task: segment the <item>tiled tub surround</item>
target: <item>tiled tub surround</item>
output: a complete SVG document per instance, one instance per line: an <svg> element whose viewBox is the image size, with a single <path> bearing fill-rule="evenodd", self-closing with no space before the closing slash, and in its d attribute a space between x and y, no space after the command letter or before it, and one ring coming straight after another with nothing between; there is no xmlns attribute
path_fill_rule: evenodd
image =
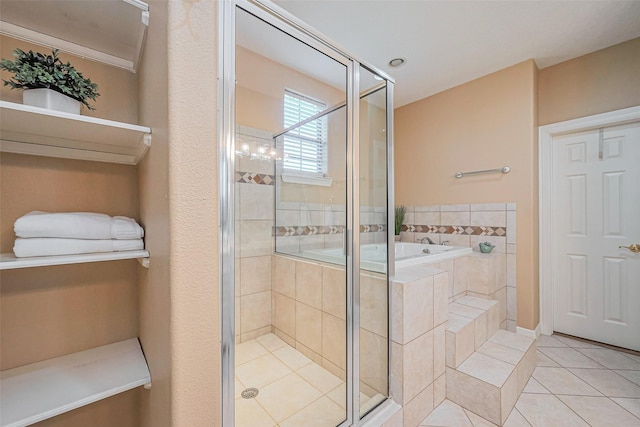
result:
<svg viewBox="0 0 640 427"><path fill-rule="evenodd" d="M391 322L391 393L395 401L402 406L402 422L393 426L416 427L446 395L445 362L445 333L447 325L447 307L449 280L449 272L423 266L409 267L398 273L391 284L391 305L392 309Z"/></svg>
<svg viewBox="0 0 640 427"><path fill-rule="evenodd" d="M492 298L501 302L506 308L506 324L502 326L511 332L516 330L517 309L516 302L516 203L492 203L485 204L438 205L422 206L408 206L401 237L401 241L415 242L427 237L438 244L445 242L450 245L471 247L475 252L479 252L478 246L480 242L489 241L496 246L491 255L504 258L506 281L506 289L494 289ZM469 260L471 270L469 278L476 277L475 271L484 271L484 267L478 264L482 258L483 254L475 261ZM477 292L477 285L470 282L470 292ZM489 262L503 263L502 259ZM496 265L497 271L502 271L502 267Z"/></svg>
<svg viewBox="0 0 640 427"><path fill-rule="evenodd" d="M504 268L504 254L475 254L436 264L412 266L399 269L391 284L391 335L392 345L391 388L392 398L402 406L402 410L386 423L385 427L416 427L435 407L448 398L497 423L503 422L511 410L531 373L535 362L535 347L533 339L498 329L500 324L505 325L506 298L490 301L491 294L496 288L496 280L506 284L505 274L496 272ZM477 279L472 288L479 292L473 293L466 288L467 278ZM476 391L484 387L482 394ZM479 400L487 405L478 405Z"/></svg>
<svg viewBox="0 0 640 427"><path fill-rule="evenodd" d="M505 329L515 332L515 321L509 326L508 313L508 290L506 278L506 254L502 253L495 253L485 254L477 252L473 252L468 258L467 283L467 291L465 295L498 301L498 306L499 324L501 329Z"/></svg>
<svg viewBox="0 0 640 427"><path fill-rule="evenodd" d="M397 269L395 279L405 281L417 280L432 269L447 272L447 303L452 303L466 296L470 296L497 301L497 309L500 328L507 329L506 253L494 253L486 254L475 252L453 259L422 265L411 266Z"/></svg>

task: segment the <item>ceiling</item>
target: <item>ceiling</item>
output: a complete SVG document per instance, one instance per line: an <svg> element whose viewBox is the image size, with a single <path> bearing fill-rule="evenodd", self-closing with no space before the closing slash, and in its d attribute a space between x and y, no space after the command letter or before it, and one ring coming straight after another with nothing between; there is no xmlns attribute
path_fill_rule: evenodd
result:
<svg viewBox="0 0 640 427"><path fill-rule="evenodd" d="M497 1L475 0L465 1L385 0L276 0L277 4L304 21L362 60L386 72L396 80L395 106L399 107L512 65L533 58L540 69L640 36L640 0L626 1L579 0L563 1L552 0L534 1L513 0ZM399 56L407 61L401 68L390 68L388 61Z"/></svg>

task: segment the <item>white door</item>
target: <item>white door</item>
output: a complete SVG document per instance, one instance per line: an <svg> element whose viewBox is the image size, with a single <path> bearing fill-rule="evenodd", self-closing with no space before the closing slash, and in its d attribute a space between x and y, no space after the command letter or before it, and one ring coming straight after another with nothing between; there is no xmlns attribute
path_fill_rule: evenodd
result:
<svg viewBox="0 0 640 427"><path fill-rule="evenodd" d="M553 137L553 248L554 330L563 333L640 351L640 254L621 247L640 243L640 123L636 123Z"/></svg>

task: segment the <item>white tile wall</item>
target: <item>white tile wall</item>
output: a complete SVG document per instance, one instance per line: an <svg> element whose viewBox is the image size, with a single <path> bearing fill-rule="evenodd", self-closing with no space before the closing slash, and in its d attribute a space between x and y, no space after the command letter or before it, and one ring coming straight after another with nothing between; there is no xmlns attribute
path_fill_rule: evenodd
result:
<svg viewBox="0 0 640 427"><path fill-rule="evenodd" d="M506 227L507 223L506 216L506 210L498 211L478 211L472 210L470 213L470 221L469 225L476 226L493 226ZM475 204L471 206L475 208Z"/></svg>
<svg viewBox="0 0 640 427"><path fill-rule="evenodd" d="M506 224L507 230L507 244L516 244L516 211L507 211L507 220Z"/></svg>
<svg viewBox="0 0 640 427"><path fill-rule="evenodd" d="M241 220L273 220L275 215L274 198L274 186L268 185L248 184L236 183L236 196L239 200L239 208L236 217Z"/></svg>

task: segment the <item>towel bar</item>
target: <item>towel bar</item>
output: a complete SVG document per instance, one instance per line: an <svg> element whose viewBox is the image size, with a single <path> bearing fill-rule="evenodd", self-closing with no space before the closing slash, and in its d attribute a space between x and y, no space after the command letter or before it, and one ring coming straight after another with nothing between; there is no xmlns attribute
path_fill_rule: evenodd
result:
<svg viewBox="0 0 640 427"><path fill-rule="evenodd" d="M472 175L499 172L505 174L510 172L511 168L509 166L505 166L501 168L500 168L485 170L476 171L464 172L456 172L455 174L455 178L459 179L467 175Z"/></svg>

